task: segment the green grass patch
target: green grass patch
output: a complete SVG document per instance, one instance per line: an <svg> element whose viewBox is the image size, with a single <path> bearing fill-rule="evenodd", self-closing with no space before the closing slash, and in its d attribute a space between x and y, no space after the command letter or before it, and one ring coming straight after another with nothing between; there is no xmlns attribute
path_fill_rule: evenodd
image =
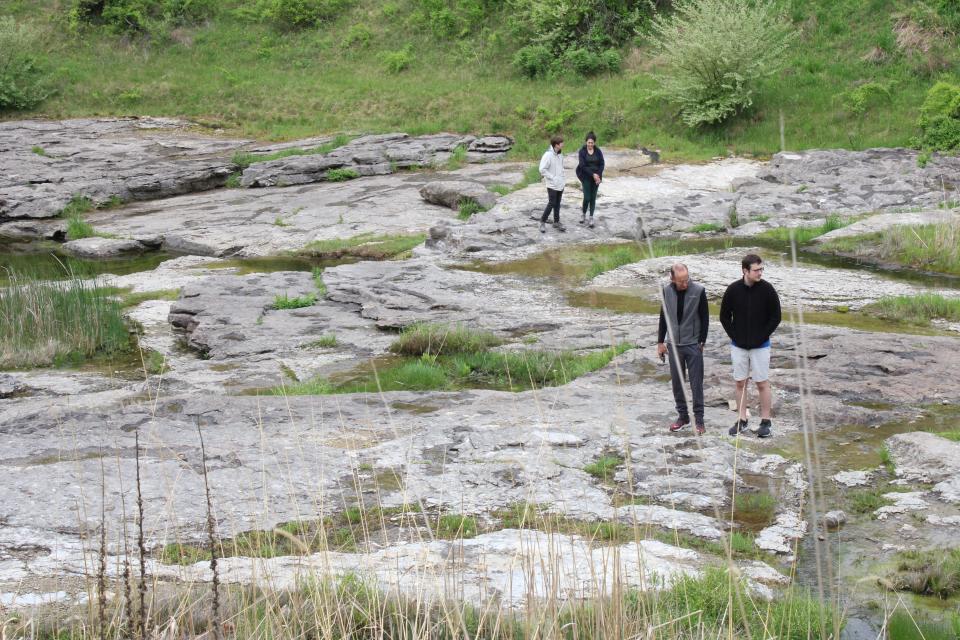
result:
<svg viewBox="0 0 960 640"><path fill-rule="evenodd" d="M276 295L273 303L272 308L276 310L285 310L302 308L314 305L317 299L316 294L311 293L296 297L290 297L285 293L281 295Z"/></svg>
<svg viewBox="0 0 960 640"><path fill-rule="evenodd" d="M943 223L926 225L903 225L892 227L880 232L831 240L823 245L823 250L861 259L942 273L960 275L960 223Z"/></svg>
<svg viewBox="0 0 960 640"><path fill-rule="evenodd" d="M793 239L799 245L803 245L807 244L814 239L831 231L842 228L852 223L851 219L843 219L839 215L831 214L821 225L790 227L781 227L763 232L760 236L784 242L789 242Z"/></svg>
<svg viewBox="0 0 960 640"><path fill-rule="evenodd" d="M477 202L471 198L464 198L459 202L458 219L466 221L471 218L474 214L482 212L487 210Z"/></svg>
<svg viewBox="0 0 960 640"><path fill-rule="evenodd" d="M611 270L646 259L672 255L677 252L682 252L679 242L671 241L659 241L653 243L653 250L652 254L648 247L631 244L627 245L607 247L595 253L592 258L586 274L589 279Z"/></svg>
<svg viewBox="0 0 960 640"><path fill-rule="evenodd" d="M78 363L96 356L128 352L131 348L130 334L123 318L120 303L112 297L110 292L96 284L77 277L57 282L39 281L11 272L8 288L0 292L0 368L11 368Z"/></svg>
<svg viewBox="0 0 960 640"><path fill-rule="evenodd" d="M323 275L324 267L314 267L312 270L312 275L317 291L317 295L324 298L327 294L327 288L323 280Z"/></svg>
<svg viewBox="0 0 960 640"><path fill-rule="evenodd" d="M850 510L855 513L860 514L866 514L871 513L884 506L887 506L893 503L888 499L883 497L883 493L887 493L889 490L884 489L880 490L862 491L857 491L847 494L847 502Z"/></svg>
<svg viewBox="0 0 960 640"><path fill-rule="evenodd" d="M951 431L940 432L936 434L938 435L952 441L956 442L960 442L960 430L953 430Z"/></svg>
<svg viewBox="0 0 960 640"><path fill-rule="evenodd" d="M476 519L468 516L453 514L446 514L439 517L436 526L436 533L437 537L447 539L467 539L475 537L478 532L478 527Z"/></svg>
<svg viewBox="0 0 960 640"><path fill-rule="evenodd" d="M733 518L737 521L745 524L753 528L761 528L770 524L775 516L777 502L775 497L768 493L760 492L751 492L747 493L737 493L734 500Z"/></svg>
<svg viewBox="0 0 960 640"><path fill-rule="evenodd" d="M368 233L348 238L313 241L298 252L315 258L333 259L351 257L372 260L383 260L402 256L425 240L426 234L421 234L390 236Z"/></svg>
<svg viewBox="0 0 960 640"><path fill-rule="evenodd" d="M452 152L446 164L446 168L449 170L455 170L461 168L465 165L467 157L467 149L462 145L458 145Z"/></svg>
<svg viewBox="0 0 960 640"><path fill-rule="evenodd" d="M428 355L364 374L358 377L342 383L320 378L272 389L270 393L277 395L318 395L388 391L400 391L453 390L465 388L488 388L513 391L518 391L565 384L580 376L605 366L612 358L630 348L630 345L623 344L615 347L588 353L530 351L514 352L483 351L436 356Z"/></svg>
<svg viewBox="0 0 960 640"><path fill-rule="evenodd" d="M604 481L612 480L617 468L623 464L624 460L620 455L607 454L602 456L592 463L584 467L584 471L594 477Z"/></svg>
<svg viewBox="0 0 960 640"><path fill-rule="evenodd" d="M690 228L690 232L699 233L720 232L725 230L725 227L723 225L716 223L700 223Z"/></svg>
<svg viewBox="0 0 960 640"><path fill-rule="evenodd" d="M960 548L945 549L940 548L924 551L911 550L899 552L896 572L891 578L896 589L909 591L920 595L933 596L943 599L960 594Z"/></svg>
<svg viewBox="0 0 960 640"><path fill-rule="evenodd" d="M31 147L31 152L37 155L44 157L49 157L46 151L40 146L35 145Z"/></svg>
<svg viewBox="0 0 960 640"><path fill-rule="evenodd" d="M404 328L398 338L390 345L389 350L393 353L412 356L431 355L447 355L482 351L503 343L496 335L486 331L471 329L461 324L453 325L419 322Z"/></svg>
<svg viewBox="0 0 960 640"><path fill-rule="evenodd" d="M895 611L887 622L887 636L889 640L955 640L960 637L960 614L949 614L949 619L941 622L926 620L915 612Z"/></svg>
<svg viewBox="0 0 960 640"><path fill-rule="evenodd" d="M929 326L932 319L940 319L952 322L960 322L960 298L946 298L940 294L927 293L909 296L890 296L882 298L876 302L866 306L862 311L883 319L923 326Z"/></svg>
<svg viewBox="0 0 960 640"><path fill-rule="evenodd" d="M882 465L891 476L895 476L895 466L889 449L885 444L877 449L878 456Z"/></svg>
<svg viewBox="0 0 960 640"><path fill-rule="evenodd" d="M121 292L119 296L120 305L124 308L128 308L136 306L148 300L161 300L174 301L179 299L180 289L164 289L160 290L147 291L134 293L129 291Z"/></svg>
<svg viewBox="0 0 960 640"><path fill-rule="evenodd" d="M308 348L331 348L337 346L338 342L336 336L333 334L328 334L320 338L305 345Z"/></svg>
<svg viewBox="0 0 960 640"><path fill-rule="evenodd" d="M496 184L488 187L489 191L496 193L502 196L509 194L513 190L510 186L502 184Z"/></svg>
<svg viewBox="0 0 960 640"><path fill-rule="evenodd" d="M332 182L339 182L351 180L361 176L357 170L350 168L335 168L327 171L325 175L326 180Z"/></svg>

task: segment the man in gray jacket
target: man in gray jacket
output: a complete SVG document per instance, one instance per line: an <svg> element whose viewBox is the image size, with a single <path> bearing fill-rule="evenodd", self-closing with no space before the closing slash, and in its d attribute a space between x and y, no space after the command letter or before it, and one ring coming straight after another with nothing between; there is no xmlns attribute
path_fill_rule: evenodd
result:
<svg viewBox="0 0 960 640"><path fill-rule="evenodd" d="M541 217L539 229L542 234L546 231L546 222L552 209L554 218L553 227L561 232L565 232L565 227L560 221L560 204L565 184L562 150L563 138L555 134L550 141L550 146L542 156L539 166L539 173L543 177L547 187L548 197L548 203Z"/></svg>
<svg viewBox="0 0 960 640"><path fill-rule="evenodd" d="M699 436L705 433L703 380L704 374L703 352L709 328L709 311L704 286L690 281L687 267L680 262L671 267L670 284L663 287L663 300L660 312L657 347L658 357L663 361L665 356L669 356L672 387L678 418L668 429L672 432L678 431L690 424L690 416L683 386L684 378L688 378L691 388L696 431Z"/></svg>

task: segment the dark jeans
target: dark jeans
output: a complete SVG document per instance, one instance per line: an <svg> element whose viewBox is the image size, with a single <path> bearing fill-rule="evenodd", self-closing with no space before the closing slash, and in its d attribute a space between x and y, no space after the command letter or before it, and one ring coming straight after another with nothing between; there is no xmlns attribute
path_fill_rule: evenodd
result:
<svg viewBox="0 0 960 640"><path fill-rule="evenodd" d="M703 422L704 416L704 394L703 390L704 364L703 354L697 344L675 347L681 363L679 367L674 355L674 348L668 344L667 351L670 365L672 388L678 415L682 421L689 421L689 413L683 387L684 379L689 380L692 392L693 410L697 422Z"/></svg>
<svg viewBox="0 0 960 640"><path fill-rule="evenodd" d="M597 194L599 186L592 177L586 180L581 180L583 191L583 199L582 210L585 215L589 207L589 213L592 218L594 214L596 203Z"/></svg>
<svg viewBox="0 0 960 640"><path fill-rule="evenodd" d="M560 204L563 191L548 188L548 203L541 217L541 222L546 222L549 216L550 211L553 210L554 214L554 222L559 223Z"/></svg>

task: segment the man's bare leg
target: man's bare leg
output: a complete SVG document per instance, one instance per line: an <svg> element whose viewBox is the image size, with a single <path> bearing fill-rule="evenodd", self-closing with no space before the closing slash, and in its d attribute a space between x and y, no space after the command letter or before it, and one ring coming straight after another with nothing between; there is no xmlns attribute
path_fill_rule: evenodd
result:
<svg viewBox="0 0 960 640"><path fill-rule="evenodd" d="M748 380L744 380L742 381L736 381L736 400L738 408L738 416L740 421L747 421L746 413L748 405L746 395L747 386Z"/></svg>
<svg viewBox="0 0 960 640"><path fill-rule="evenodd" d="M772 394L771 387L769 381L756 382L760 403L761 419L771 419Z"/></svg>

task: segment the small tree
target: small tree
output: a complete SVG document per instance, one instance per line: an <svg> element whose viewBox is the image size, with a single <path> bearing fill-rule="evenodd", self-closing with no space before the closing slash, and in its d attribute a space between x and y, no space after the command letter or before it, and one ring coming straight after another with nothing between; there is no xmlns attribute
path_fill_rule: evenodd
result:
<svg viewBox="0 0 960 640"><path fill-rule="evenodd" d="M787 50L798 34L789 21L769 0L676 0L671 15L658 14L652 22L652 40L665 61L665 68L656 76L663 96L680 107L681 120L691 127L721 122L752 105L759 81L782 68Z"/></svg>

